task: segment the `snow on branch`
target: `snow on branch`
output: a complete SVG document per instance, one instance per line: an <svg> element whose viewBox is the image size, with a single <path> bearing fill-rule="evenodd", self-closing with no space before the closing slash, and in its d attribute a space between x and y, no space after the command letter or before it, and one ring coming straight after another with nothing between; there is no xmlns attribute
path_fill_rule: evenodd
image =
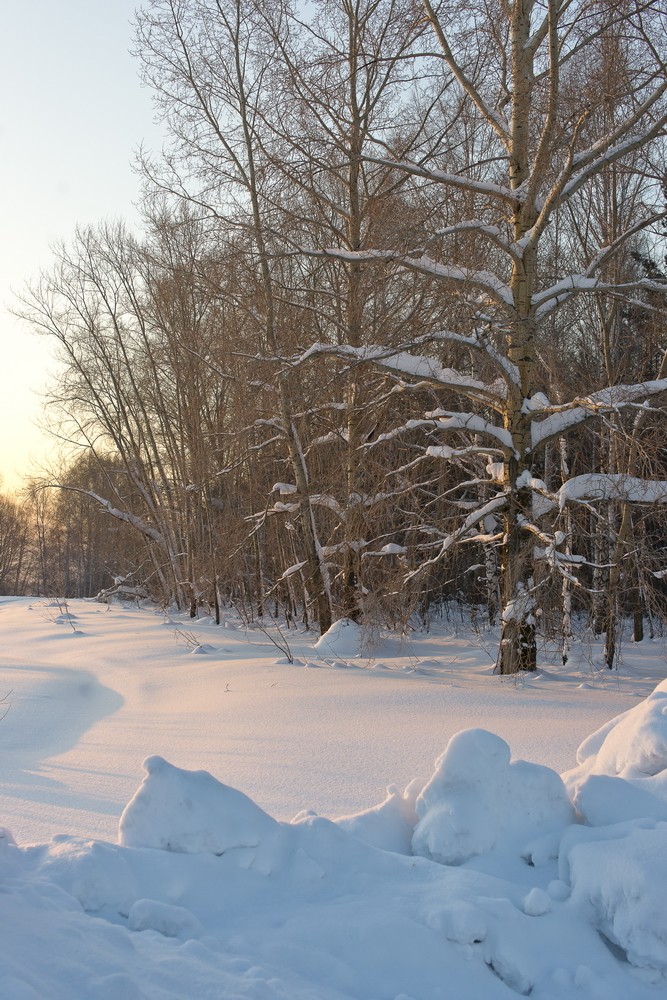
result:
<svg viewBox="0 0 667 1000"><path fill-rule="evenodd" d="M484 447L475 445L471 445L458 448L453 448L446 445L437 445L435 446L427 446L425 453L427 457L440 458L446 460L458 459L472 455L479 455L484 457L488 457L492 455L504 456L503 449L492 447ZM503 463L494 463L494 468L497 464L503 469Z"/></svg>
<svg viewBox="0 0 667 1000"><path fill-rule="evenodd" d="M416 337L392 348L393 353L405 353L422 348L426 345L431 345L441 343L453 343L461 345L484 354L493 361L501 371L503 381L519 387L520 378L517 366L492 343L485 335L484 331L477 331L471 335L466 335L449 330L441 330ZM494 390L499 397L506 398L506 388L499 380L489 384L488 388Z"/></svg>
<svg viewBox="0 0 667 1000"><path fill-rule="evenodd" d="M567 536L561 531L557 531L552 535L539 529L536 525L521 517L520 521L522 528L532 534L545 544L543 548L535 547L533 551L535 559L544 559L550 567L576 586L581 586L580 582L573 573L571 567L586 565L591 565L581 556L570 553L559 551L558 546L563 544Z"/></svg>
<svg viewBox="0 0 667 1000"><path fill-rule="evenodd" d="M349 262L381 262L398 264L402 268L453 282L482 289L495 301L504 305L513 306L512 293L508 285L492 272L442 264L427 255L413 257L388 250L351 251L335 248L327 248L320 253L324 256Z"/></svg>
<svg viewBox="0 0 667 1000"><path fill-rule="evenodd" d="M293 564L284 571L279 579L281 581L286 579L298 572L305 566L307 565L307 560L306 560Z"/></svg>
<svg viewBox="0 0 667 1000"><path fill-rule="evenodd" d="M618 294L627 291L635 291L643 288L649 291L663 293L667 292L667 283L648 278L622 283L605 282L592 274L617 247L602 249L589 267L586 274L572 274L539 293L533 295L533 304L536 308L536 318L541 319L557 306L561 305L574 295L589 292ZM645 223L640 227L634 227L633 232L645 227L651 223ZM650 221L657 221L666 214L662 213ZM623 241L618 240L618 246Z"/></svg>
<svg viewBox="0 0 667 1000"><path fill-rule="evenodd" d="M615 500L632 503L647 504L667 503L667 481L646 480L625 474L601 474L589 473L574 477L563 485L558 492L559 506L562 511L568 501L583 502L599 500Z"/></svg>
<svg viewBox="0 0 667 1000"><path fill-rule="evenodd" d="M427 446L425 456L446 459L457 458L472 454L505 456L508 451L514 452L511 434L503 428L486 421L479 415L466 412L455 412L436 410L426 414L424 419L411 419L387 432L381 434L362 447L370 448L391 440L406 432L424 428L442 432L462 430L477 434L485 434L496 439L500 446L482 446L472 443L455 449L446 445Z"/></svg>
<svg viewBox="0 0 667 1000"><path fill-rule="evenodd" d="M531 427L532 443L533 450L538 446L584 422L596 416L630 406L635 402L667 391L667 378L633 384L624 384L603 389L583 399L576 399L565 406L560 407L540 421L534 420Z"/></svg>
<svg viewBox="0 0 667 1000"><path fill-rule="evenodd" d="M532 303L536 310L536 318L539 319L550 310L561 303L574 294L599 290L600 282L599 278L582 274L571 274L544 290L533 295Z"/></svg>
<svg viewBox="0 0 667 1000"><path fill-rule="evenodd" d="M464 220L436 231L424 241L424 245L428 246L449 236L465 233L473 233L484 237L514 260L519 260L521 255L515 243L510 243L504 238L503 231L500 226L487 223L480 219L475 218ZM416 254L420 251L414 250L410 254Z"/></svg>
<svg viewBox="0 0 667 1000"><path fill-rule="evenodd" d="M157 543L163 550L167 548L164 537L161 532L138 516L127 511L120 510L112 505L110 501L91 490L59 484L58 488L87 496L94 501L109 515L132 526L146 537Z"/></svg>
<svg viewBox="0 0 667 1000"><path fill-rule="evenodd" d="M316 437L311 441L305 452L308 455L314 449L323 445L333 443L337 444L349 442L349 433L346 427L341 427L337 429Z"/></svg>
<svg viewBox="0 0 667 1000"><path fill-rule="evenodd" d="M459 343L484 353L501 369L504 379L518 387L521 382L517 366L508 357L498 350L492 342L486 338L482 332L476 333L472 336L467 336L449 331L442 331L434 334L430 334L416 340L412 344L403 346L413 348L427 342L436 343L441 341Z"/></svg>
<svg viewBox="0 0 667 1000"><path fill-rule="evenodd" d="M294 513L300 510L300 503L285 503L281 501L276 501L273 506L267 509L266 514L277 513Z"/></svg>
<svg viewBox="0 0 667 1000"><path fill-rule="evenodd" d="M388 159L365 156L364 159L368 162L396 169L414 176L420 177L441 184L465 190L475 194L493 198L512 205L517 202L517 193L506 186L450 173L437 169L433 169L407 161L396 161Z"/></svg>
<svg viewBox="0 0 667 1000"><path fill-rule="evenodd" d="M408 551L407 547L396 543L386 543L381 549L368 551L363 554L364 558L376 557L399 556L406 555Z"/></svg>
<svg viewBox="0 0 667 1000"><path fill-rule="evenodd" d="M406 576L406 580L421 574L426 568L438 562L454 544L462 540L473 541L483 538L476 531L472 536L466 537L472 528L476 528L479 523L483 523L488 516L505 508L507 503L507 498L505 494L499 494L485 504L474 508L456 530L446 535L440 544L438 552Z"/></svg>
<svg viewBox="0 0 667 1000"><path fill-rule="evenodd" d="M491 404L501 404L505 397L504 386L496 382L490 384L466 376L451 368L443 368L437 359L426 355L413 355L405 351L378 345L371 345L360 347L315 343L298 357L292 359L291 365L298 366L314 357L326 355L350 360L359 363L373 363L383 368L411 378L419 379L445 387L474 399L479 399Z"/></svg>
<svg viewBox="0 0 667 1000"><path fill-rule="evenodd" d="M635 127L650 110L658 105L667 90L667 82L663 81L633 112L629 118L622 122L610 133L587 150L575 155L573 162L577 172L564 187L561 196L564 201L577 191L592 177L600 173L608 166L616 162L624 156L643 146L662 132L667 122L667 114L661 113L642 130L635 130Z"/></svg>
<svg viewBox="0 0 667 1000"><path fill-rule="evenodd" d="M312 494L310 498L310 504L323 507L330 509L338 514L342 513L340 505L335 498L327 494Z"/></svg>
<svg viewBox="0 0 667 1000"><path fill-rule="evenodd" d="M503 428L489 422L479 415L467 412L455 412L440 410L436 410L425 414L426 418L436 420L435 428L442 431L457 430L465 430L475 433L480 433L488 435L496 439L505 451L515 452L513 441L510 432Z"/></svg>
<svg viewBox="0 0 667 1000"><path fill-rule="evenodd" d="M435 421L431 419L410 419L403 424L379 435L371 441L366 443L362 447L367 449L391 440L399 436L404 433L417 429L426 428L435 429Z"/></svg>

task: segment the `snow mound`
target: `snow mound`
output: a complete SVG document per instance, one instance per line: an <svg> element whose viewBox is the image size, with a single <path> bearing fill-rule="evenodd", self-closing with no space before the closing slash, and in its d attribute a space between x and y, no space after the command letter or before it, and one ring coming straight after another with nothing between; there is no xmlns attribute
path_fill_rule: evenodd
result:
<svg viewBox="0 0 667 1000"><path fill-rule="evenodd" d="M593 826L602 826L621 822L632 819L648 818L667 821L667 801L649 790L619 777L594 774L585 779L576 789L573 796L576 807L586 822Z"/></svg>
<svg viewBox="0 0 667 1000"><path fill-rule="evenodd" d="M391 638L363 627L350 619L345 618L335 621L332 625L319 639L314 645L314 650L323 658L345 660L356 658L401 657L414 655L411 647L405 637ZM387 665L375 663L375 668L384 667L388 669ZM334 665L350 667L350 663L339 663Z"/></svg>
<svg viewBox="0 0 667 1000"><path fill-rule="evenodd" d="M188 909L176 905L163 903L152 899L140 899L133 904L128 915L128 929L136 931L153 930L167 937L186 939L199 937L204 928Z"/></svg>
<svg viewBox="0 0 667 1000"><path fill-rule="evenodd" d="M569 867L573 902L593 907L597 927L606 938L622 950L633 965L667 972L667 911L664 900L664 888L667 883L667 823L654 824L645 820L599 829L576 827L571 829L564 839L561 858Z"/></svg>
<svg viewBox="0 0 667 1000"><path fill-rule="evenodd" d="M388 786L386 799L377 806L353 815L339 818L335 821L340 827L371 846L396 853L410 855L412 838L417 819L415 808L416 795L424 783L415 778L402 794L395 785Z"/></svg>
<svg viewBox="0 0 667 1000"><path fill-rule="evenodd" d="M209 643L199 643L192 648L190 652L195 655L205 655L212 654L217 652L217 648Z"/></svg>
<svg viewBox="0 0 667 1000"><path fill-rule="evenodd" d="M578 753L578 762L588 764L591 773L614 775L629 779L656 775L667 767L667 680L660 683L648 698L604 727L604 739L595 751L597 733L584 742Z"/></svg>
<svg viewBox="0 0 667 1000"><path fill-rule="evenodd" d="M412 840L413 853L445 864L458 865L498 847L516 854L525 853L527 842L561 830L574 821L574 812L561 778L549 768L521 760L511 761L509 746L503 739L483 729L471 729L456 733L436 763L435 773L416 800L416 812L419 819Z"/></svg>
<svg viewBox="0 0 667 1000"><path fill-rule="evenodd" d="M362 631L359 625L350 619L345 618L335 621L313 646L319 653L326 656L349 657L356 657L361 654L362 640Z"/></svg>
<svg viewBox="0 0 667 1000"><path fill-rule="evenodd" d="M278 830L280 825L243 793L221 783L206 771L189 771L175 767L159 756L152 756L143 761L146 777L121 815L119 826L119 842L125 846L154 848L188 853L208 852L218 855L237 847L257 847L262 839Z"/></svg>
<svg viewBox="0 0 667 1000"><path fill-rule="evenodd" d="M55 835L39 865L40 876L50 882L54 882L88 913L98 913L107 907L117 912L126 911L137 894L135 877L123 854L116 849L115 845L97 841L86 841L64 835Z"/></svg>
<svg viewBox="0 0 667 1000"><path fill-rule="evenodd" d="M662 681L647 699L603 726L582 743L577 753L578 767L562 775L571 797L582 816L593 825L619 822L632 818L649 817L655 819L667 819L667 681Z"/></svg>

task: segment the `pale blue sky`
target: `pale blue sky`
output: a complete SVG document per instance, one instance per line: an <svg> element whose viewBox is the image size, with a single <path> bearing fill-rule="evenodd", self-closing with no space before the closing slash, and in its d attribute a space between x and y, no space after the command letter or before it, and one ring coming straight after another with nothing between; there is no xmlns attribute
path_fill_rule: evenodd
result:
<svg viewBox="0 0 667 1000"><path fill-rule="evenodd" d="M39 395L50 371L49 342L35 336L6 312L13 293L50 264L49 245L70 237L77 223L85 224L117 216L134 219L140 184L131 167L135 148L144 140L153 147L160 144L159 132L154 125L150 94L140 85L137 62L128 54L132 44L131 20L138 0L0 0L3 48L0 64L0 427L0 475L6 489L18 486L19 477L45 461L50 449L36 423L42 419Z"/></svg>

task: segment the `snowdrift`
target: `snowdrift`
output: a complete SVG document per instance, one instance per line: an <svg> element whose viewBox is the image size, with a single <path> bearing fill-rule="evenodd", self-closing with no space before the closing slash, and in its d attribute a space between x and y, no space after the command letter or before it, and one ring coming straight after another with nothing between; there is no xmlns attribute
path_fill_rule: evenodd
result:
<svg viewBox="0 0 667 1000"><path fill-rule="evenodd" d="M144 762L145 778L122 814L118 845L59 836L49 844L21 849L6 830L0 836L0 969L5 1000L85 998L247 998L421 1000L450 997L491 1000L521 995L546 998L659 998L667 987L667 681L644 702L614 720L583 742L577 768L562 778L547 767L513 759L507 742L481 728L463 731L450 740L429 781L413 781L404 792L391 786L382 804L336 822L308 813L279 823L243 794L202 771L186 771L155 755Z"/></svg>

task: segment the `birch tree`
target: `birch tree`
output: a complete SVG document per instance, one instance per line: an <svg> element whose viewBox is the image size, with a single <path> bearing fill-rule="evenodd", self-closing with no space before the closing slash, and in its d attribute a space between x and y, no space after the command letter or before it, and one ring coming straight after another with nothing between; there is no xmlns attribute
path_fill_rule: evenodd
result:
<svg viewBox="0 0 667 1000"><path fill-rule="evenodd" d="M436 109L449 80L443 80L439 88L420 88L414 66L425 24L405 0L330 0L313 4L313 14L309 19L281 3L264 16L280 60L275 73L284 96L270 122L277 141L272 163L286 184L285 210L290 217L290 246L334 241L354 253L374 245L380 239L402 245L421 229L428 208L400 195L410 178L390 165L372 162L370 136L381 133L404 155L423 155L437 144ZM331 418L329 429L309 446L340 449L344 476L328 485L340 520L334 538L327 547L328 557L338 564L340 602L344 616L359 619L363 610L363 562L375 525L384 521L377 495L387 502L387 484L372 473L363 442L380 417L383 378L360 379L354 370L347 371L338 405L338 422ZM399 330L426 312L428 292L409 275L395 281L361 260L311 260L312 306L314 323L321 337L356 348L369 341L396 342Z"/></svg>
<svg viewBox="0 0 667 1000"><path fill-rule="evenodd" d="M416 353L417 342L405 343L402 353L379 344L336 353L351 360L371 361L413 379L423 379L466 396L473 405L469 412L434 412L427 419L444 434L467 429L476 436L468 451L485 444L492 472L492 498L471 510L421 569L443 556L454 543L478 536L478 524L489 515L502 516L501 554L502 630L498 667L501 674L534 669L536 661L535 631L538 596L534 570L536 554L554 570L570 576L578 558L567 551L566 535L553 520L546 528L538 515L553 502L539 472L545 446L597 417L615 413L666 391L664 377L637 384L612 385L569 402L553 404L544 389L537 348L546 320L578 298L639 295L642 288L665 291L655 279L613 280L608 265L641 233L651 231L663 216L659 200L660 173L651 166L665 134L667 81L664 62L665 12L658 3L589 4L554 0L542 5L526 0L461 10L457 4L422 2L445 73L453 74L471 131L484 135L485 161L474 160L455 173L441 168L436 155L427 162L397 161L379 151L375 159L406 171L419 184L467 194L470 213L424 237L423 251L405 254L381 247L362 254L330 247L325 252L346 260L370 260L438 279L449 292L474 306L478 320L472 334L451 330L426 332L420 345L464 342L472 353L493 358L497 379L487 383L441 365L433 355ZM613 167L633 170L636 152L643 151L642 198L635 217L610 239L588 247L586 259L576 272L549 273L546 248L557 217ZM596 112L607 97L594 87L578 89L579 66L601 64L608 39L622 34L626 70L615 86L616 110L612 126L602 129ZM600 479L590 478L590 490L562 488L560 503L581 502L600 488ZM317 344L299 360L331 349ZM622 490L630 501L639 500L640 490ZM466 258L461 258L458 241L464 233Z"/></svg>

